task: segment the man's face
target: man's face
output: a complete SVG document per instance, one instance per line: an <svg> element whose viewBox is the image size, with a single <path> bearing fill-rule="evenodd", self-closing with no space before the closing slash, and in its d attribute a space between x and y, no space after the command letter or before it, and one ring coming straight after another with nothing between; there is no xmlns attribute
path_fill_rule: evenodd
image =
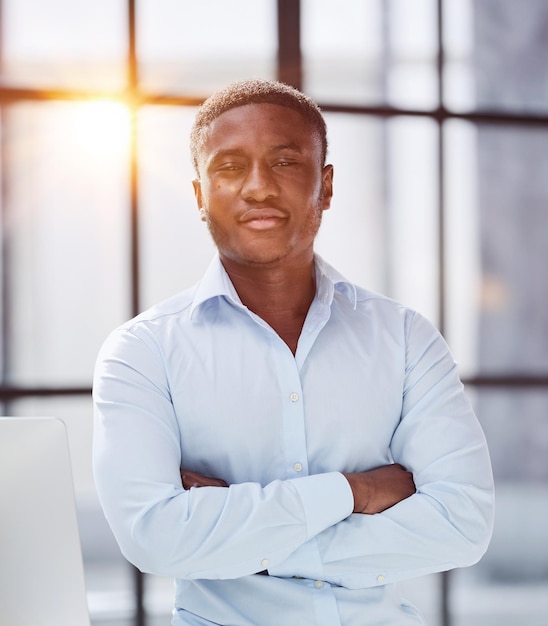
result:
<svg viewBox="0 0 548 626"><path fill-rule="evenodd" d="M228 110L213 121L199 157L200 180L193 181L198 205L202 209L211 234L225 264L249 265L254 264L273 265L311 260L314 240L319 228L323 211L329 208L332 192L332 166L322 167L320 139L300 114L292 109L272 104L250 104Z"/></svg>

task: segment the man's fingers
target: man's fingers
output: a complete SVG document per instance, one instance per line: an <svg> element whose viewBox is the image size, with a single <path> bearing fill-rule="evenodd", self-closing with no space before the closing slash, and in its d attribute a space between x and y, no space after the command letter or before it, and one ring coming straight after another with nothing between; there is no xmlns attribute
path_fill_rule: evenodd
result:
<svg viewBox="0 0 548 626"><path fill-rule="evenodd" d="M221 479L209 477L187 470L182 469L180 472L183 488L187 490L193 487L202 487L206 486L223 487L228 487L227 483Z"/></svg>
<svg viewBox="0 0 548 626"><path fill-rule="evenodd" d="M354 513L374 514L381 512L414 494L416 490L412 474L404 469L400 464L393 464L362 472L345 474L351 487L354 497Z"/></svg>

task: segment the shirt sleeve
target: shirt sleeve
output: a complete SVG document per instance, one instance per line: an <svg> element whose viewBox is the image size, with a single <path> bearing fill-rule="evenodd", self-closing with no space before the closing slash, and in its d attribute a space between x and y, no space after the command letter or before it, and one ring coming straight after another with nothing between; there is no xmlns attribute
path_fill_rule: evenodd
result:
<svg viewBox="0 0 548 626"><path fill-rule="evenodd" d="M234 484L227 488L209 487L183 489L179 472L181 462L179 425L173 410L163 360L151 341L147 341L126 329L114 332L102 348L96 366L93 390L95 415L93 457L95 482L106 517L125 557L144 572L181 578L222 579L242 577L270 567L285 560L291 553L322 531L350 515L353 507L352 493L345 478L337 472L283 481L274 481L264 487L257 483Z"/></svg>
<svg viewBox="0 0 548 626"><path fill-rule="evenodd" d="M371 587L444 570L471 565L479 560L485 551L491 536L494 511L494 490L490 460L483 432L464 393L455 365L444 340L429 322L417 314L409 314L406 347L406 367L401 419L392 439L391 452L393 459L413 473L417 490L415 494L382 513L374 515L354 514L321 533L307 545L297 550L285 561L269 570L272 575L285 576L299 575L307 578L320 579L349 588ZM312 543L320 558L310 559Z"/></svg>

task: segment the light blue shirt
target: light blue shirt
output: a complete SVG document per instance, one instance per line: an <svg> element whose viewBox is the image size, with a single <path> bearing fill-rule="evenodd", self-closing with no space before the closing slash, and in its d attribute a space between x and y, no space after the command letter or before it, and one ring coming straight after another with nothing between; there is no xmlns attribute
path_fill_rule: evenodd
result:
<svg viewBox="0 0 548 626"><path fill-rule="evenodd" d="M493 480L484 436L462 388L454 362L442 337L422 316L385 297L354 286L316 256L317 293L304 324L295 357L273 329L243 305L217 257L199 284L134 318L112 333L101 350L95 373L94 470L98 491L108 520L125 556L143 571L177 579L173 625L288 626L402 626L424 623L415 608L399 595L397 581L475 563L486 550L493 520ZM378 515L353 514L353 496L343 473L366 470L395 461L412 471L418 493ZM225 480L231 487L181 488L180 467ZM271 576L254 575L267 568Z"/></svg>

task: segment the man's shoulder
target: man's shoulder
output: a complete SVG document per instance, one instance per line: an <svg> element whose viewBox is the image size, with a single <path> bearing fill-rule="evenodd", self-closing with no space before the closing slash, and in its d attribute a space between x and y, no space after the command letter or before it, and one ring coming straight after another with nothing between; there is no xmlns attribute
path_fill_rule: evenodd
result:
<svg viewBox="0 0 548 626"><path fill-rule="evenodd" d="M356 324L359 328L363 323L369 328L374 328L405 335L406 336L417 323L429 325L430 323L415 309L385 294L356 285L354 285L355 295L354 305L347 297L342 296L336 298L337 306L337 319L343 318L347 323Z"/></svg>
<svg viewBox="0 0 548 626"><path fill-rule="evenodd" d="M192 287L167 298L155 304L121 325L118 330L124 331L136 331L140 328L155 327L160 327L174 322L178 322L189 318L194 296L196 290L196 286Z"/></svg>
<svg viewBox="0 0 548 626"><path fill-rule="evenodd" d="M411 312L411 309L393 298L379 292L356 285L355 287L356 293L356 305L358 309L362 308L376 308L388 311L389 310L402 313L405 312Z"/></svg>

